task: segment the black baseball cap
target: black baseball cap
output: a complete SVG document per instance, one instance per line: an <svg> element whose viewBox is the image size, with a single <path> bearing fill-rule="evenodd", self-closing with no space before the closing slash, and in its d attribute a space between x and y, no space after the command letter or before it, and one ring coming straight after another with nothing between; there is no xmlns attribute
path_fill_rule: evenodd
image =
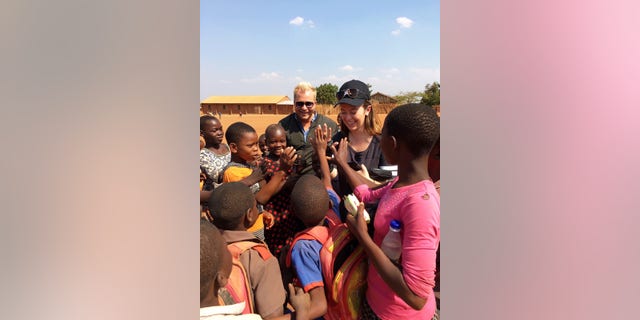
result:
<svg viewBox="0 0 640 320"><path fill-rule="evenodd" d="M364 104L365 100L370 100L370 93L368 85L361 81L357 80L350 80L342 85L339 90L336 94L338 101L334 106L344 103L354 106L360 106Z"/></svg>

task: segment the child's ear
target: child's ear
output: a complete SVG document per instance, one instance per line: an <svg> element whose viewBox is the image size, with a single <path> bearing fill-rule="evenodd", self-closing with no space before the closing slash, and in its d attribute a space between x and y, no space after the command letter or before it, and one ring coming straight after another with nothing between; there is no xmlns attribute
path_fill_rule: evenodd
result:
<svg viewBox="0 0 640 320"><path fill-rule="evenodd" d="M246 210L245 215L245 225L247 228L251 227L255 223L257 219L257 214L255 217L252 213L252 209L254 208L250 208Z"/></svg>
<svg viewBox="0 0 640 320"><path fill-rule="evenodd" d="M229 147L231 152L233 153L237 153L238 151L237 144L235 143L229 143Z"/></svg>
<svg viewBox="0 0 640 320"><path fill-rule="evenodd" d="M217 286L217 288L221 288L225 287L228 281L228 277L227 277L223 274L224 273L219 271L216 273L216 277L215 279Z"/></svg>
<svg viewBox="0 0 640 320"><path fill-rule="evenodd" d="M392 144L393 149L396 150L398 147L398 142L394 136L390 136L390 137Z"/></svg>

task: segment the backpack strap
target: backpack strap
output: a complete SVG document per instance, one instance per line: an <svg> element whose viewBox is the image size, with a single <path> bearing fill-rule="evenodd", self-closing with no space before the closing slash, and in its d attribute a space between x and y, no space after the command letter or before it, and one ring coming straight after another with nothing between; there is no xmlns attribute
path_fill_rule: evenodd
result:
<svg viewBox="0 0 640 320"><path fill-rule="evenodd" d="M242 313L245 314L255 312L255 305L249 273L245 268L240 260L240 255L246 251L252 249L256 251L264 261L272 256L267 247L264 243L258 241L244 240L227 244L227 247L231 254L232 258L232 271L226 288L234 302L246 301L245 307Z"/></svg>
<svg viewBox="0 0 640 320"><path fill-rule="evenodd" d="M272 256L271 252L265 244L261 242L252 241L248 240L243 240L245 241L240 241L227 244L229 250L234 258L239 259L240 255L246 251L250 249L254 249L259 255L262 259L266 261L268 259Z"/></svg>
<svg viewBox="0 0 640 320"><path fill-rule="evenodd" d="M291 253L293 248L295 244L298 240L316 240L323 244L326 242L329 236L329 232L328 228L322 225L318 225L320 226L315 226L307 229L300 232L295 235L291 244L288 251L285 262L286 267L291 267Z"/></svg>

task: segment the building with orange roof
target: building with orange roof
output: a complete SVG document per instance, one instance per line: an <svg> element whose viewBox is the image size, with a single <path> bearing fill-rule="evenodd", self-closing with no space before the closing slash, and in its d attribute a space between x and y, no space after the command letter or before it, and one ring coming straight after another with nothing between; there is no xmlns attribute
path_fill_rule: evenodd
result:
<svg viewBox="0 0 640 320"><path fill-rule="evenodd" d="M211 113L215 115L220 114L280 114L284 115L289 114L293 111L293 101L287 96L279 95L281 96L212 96L201 101L200 110L201 114Z"/></svg>

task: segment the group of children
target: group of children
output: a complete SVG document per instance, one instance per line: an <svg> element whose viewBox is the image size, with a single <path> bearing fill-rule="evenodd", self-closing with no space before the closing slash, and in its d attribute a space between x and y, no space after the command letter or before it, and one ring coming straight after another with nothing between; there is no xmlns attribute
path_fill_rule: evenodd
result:
<svg viewBox="0 0 640 320"><path fill-rule="evenodd" d="M430 174L433 170L433 148L439 140L439 119L431 107L410 103L393 109L385 118L380 145L387 162L398 166L397 176L381 185L371 183L371 179L350 167L347 153L348 140L342 139L339 144L331 144L332 131L326 125L316 127L309 140L313 147L315 172L298 174L296 150L287 146L287 132L278 123L268 126L262 138L250 125L239 121L231 124L224 134L228 145L222 143L223 129L219 119L209 115L201 117L201 256L201 319L220 317L224 314L241 314L259 319L339 319L345 316L336 312L335 298L327 295L333 288L325 288L334 279L327 279L326 261L322 253L333 226L343 225L358 242L368 261L368 270L356 316L362 319L379 319L402 318L431 319L437 316L433 288L435 284L436 254L439 244L439 193ZM359 205L357 212L345 215L341 197L331 187L330 160L347 180L361 202L378 202L378 208L369 225L363 220L364 204ZM392 220L402 221L402 252L400 261L393 262L379 249ZM334 156L327 156L327 145ZM219 249L214 255L211 248Z"/></svg>

